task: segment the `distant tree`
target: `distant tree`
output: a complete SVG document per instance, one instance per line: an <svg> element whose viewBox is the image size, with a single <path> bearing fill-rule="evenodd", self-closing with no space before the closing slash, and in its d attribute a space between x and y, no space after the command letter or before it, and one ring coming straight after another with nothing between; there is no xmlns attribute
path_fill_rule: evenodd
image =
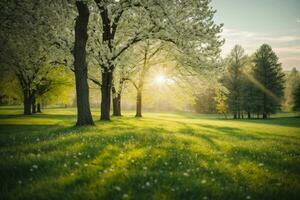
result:
<svg viewBox="0 0 300 200"><path fill-rule="evenodd" d="M207 88L200 91L199 90L197 95L196 93L195 105L194 105L196 112L201 113L215 113L216 111L216 102L215 100L216 92L215 88Z"/></svg>
<svg viewBox="0 0 300 200"><path fill-rule="evenodd" d="M228 95L228 99L229 111L233 113L233 117L236 119L241 117L242 105L242 94L243 70L245 63L246 65L247 58L244 53L244 51L242 47L238 45L236 45L232 50L228 58L228 63L227 72L224 79L224 85L229 91Z"/></svg>
<svg viewBox="0 0 300 200"><path fill-rule="evenodd" d="M300 109L300 82L294 92L294 100L293 111L298 111L299 113Z"/></svg>
<svg viewBox="0 0 300 200"><path fill-rule="evenodd" d="M283 95L284 81L284 73L282 72L282 68L280 63L278 63L278 57L269 45L264 44L256 51L254 61L253 78L253 82L258 89L259 89L257 93L257 98L259 102L260 107L258 108L261 110L257 110L258 113L262 113L264 119L268 117L271 113L275 113L278 108L279 108L281 103L281 99Z"/></svg>
<svg viewBox="0 0 300 200"><path fill-rule="evenodd" d="M255 86L247 77L248 76L243 76L242 82L241 85L241 109L247 114L247 118L249 119L253 116L250 115L255 112L257 109L258 102L257 101L256 96L257 92L257 88Z"/></svg>
<svg viewBox="0 0 300 200"><path fill-rule="evenodd" d="M286 111L290 111L293 109L294 103L294 93L300 83L300 75L296 68L293 68L291 72L287 74L286 80L285 84L284 95L283 109Z"/></svg>
<svg viewBox="0 0 300 200"><path fill-rule="evenodd" d="M216 109L218 113L223 114L227 119L228 107L227 97L228 91L225 89L227 88L220 88L218 89L217 89L215 98L216 104Z"/></svg>

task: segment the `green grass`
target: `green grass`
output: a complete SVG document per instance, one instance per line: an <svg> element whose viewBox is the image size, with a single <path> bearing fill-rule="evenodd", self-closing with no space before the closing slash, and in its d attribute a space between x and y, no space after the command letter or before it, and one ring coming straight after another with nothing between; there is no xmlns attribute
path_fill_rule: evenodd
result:
<svg viewBox="0 0 300 200"><path fill-rule="evenodd" d="M215 115L200 115L188 113L145 113L143 119L135 119L132 113L125 113L125 117L113 118L111 122L104 122L96 121L96 126L79 128L73 127L75 120L75 109L47 109L44 113L27 117L20 115L21 110L15 107L0 107L0 173L0 199L148 199L280 199L299 199L300 195L300 118L276 116L277 118L266 120L225 120ZM98 118L99 112L94 112L94 119Z"/></svg>

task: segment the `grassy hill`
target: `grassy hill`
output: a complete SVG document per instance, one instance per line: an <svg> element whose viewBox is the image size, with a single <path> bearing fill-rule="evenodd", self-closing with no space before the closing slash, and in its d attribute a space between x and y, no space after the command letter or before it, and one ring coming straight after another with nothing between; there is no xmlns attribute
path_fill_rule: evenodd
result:
<svg viewBox="0 0 300 200"><path fill-rule="evenodd" d="M96 126L79 128L73 127L75 120L75 109L47 109L44 113L27 117L20 115L21 110L13 107L1 107L0 112L0 189L1 199L160 199L300 199L300 118L276 116L277 118L266 120L227 120L215 115L202 115L186 113L145 113L142 119L133 118L133 113L125 113L125 117L113 118L111 122L104 122L96 121ZM98 118L99 113L95 112L94 120Z"/></svg>

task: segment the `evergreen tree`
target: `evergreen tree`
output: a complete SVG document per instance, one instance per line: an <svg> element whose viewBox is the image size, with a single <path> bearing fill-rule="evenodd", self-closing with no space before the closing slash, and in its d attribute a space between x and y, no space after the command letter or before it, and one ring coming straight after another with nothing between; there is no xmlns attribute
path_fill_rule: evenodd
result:
<svg viewBox="0 0 300 200"><path fill-rule="evenodd" d="M284 73L282 72L282 68L280 63L278 63L278 57L269 45L263 44L257 51L255 54L254 63L255 63L254 68L254 76L253 82L258 89L256 97L257 102L258 102L256 110L258 114L261 112L263 116L263 118L267 118L271 113L275 113L281 103L281 98L283 95Z"/></svg>
<svg viewBox="0 0 300 200"><path fill-rule="evenodd" d="M225 77L224 82L225 87L229 90L228 99L228 101L229 111L233 113L233 117L236 118L240 118L241 116L241 108L242 104L241 100L242 92L242 74L243 68L247 60L242 47L238 45L236 45L232 50L228 58L228 64L227 73Z"/></svg>
<svg viewBox="0 0 300 200"><path fill-rule="evenodd" d="M294 100L293 111L300 111L300 84L299 82L298 86L294 92Z"/></svg>

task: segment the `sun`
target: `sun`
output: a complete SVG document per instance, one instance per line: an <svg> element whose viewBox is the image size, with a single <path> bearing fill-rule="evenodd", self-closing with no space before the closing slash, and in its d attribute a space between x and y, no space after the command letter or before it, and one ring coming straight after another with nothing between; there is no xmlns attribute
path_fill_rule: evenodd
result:
<svg viewBox="0 0 300 200"><path fill-rule="evenodd" d="M165 83L167 79L166 78L163 74L157 74L154 78L154 82L157 84L164 84Z"/></svg>

